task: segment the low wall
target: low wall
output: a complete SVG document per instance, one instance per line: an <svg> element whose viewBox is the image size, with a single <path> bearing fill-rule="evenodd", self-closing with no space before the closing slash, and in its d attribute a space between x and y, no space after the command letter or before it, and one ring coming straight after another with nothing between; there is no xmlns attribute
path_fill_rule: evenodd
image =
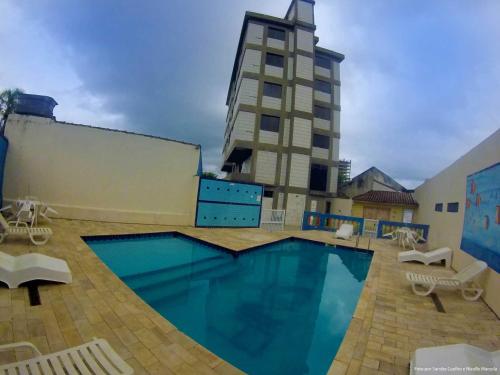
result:
<svg viewBox="0 0 500 375"><path fill-rule="evenodd" d="M7 201L28 195L37 196L59 212L59 217L77 219L116 222L176 225L194 225L198 182L197 171L201 151L199 146L158 138L111 130L58 122L47 118L22 115L10 115L7 123L5 135L10 142L6 160L4 182L4 197Z"/></svg>
<svg viewBox="0 0 500 375"><path fill-rule="evenodd" d="M466 180L467 176L499 162L500 158L500 129L492 135L440 173L427 181L415 190L415 198L420 203L416 215L416 222L430 224L430 230L428 243L430 248L447 246L453 249L454 253L452 268L459 270L475 259L460 248L464 218L466 191ZM500 275L490 267L478 280L484 289L483 299L500 317ZM459 202L458 212L447 212L447 203L454 203ZM435 203L443 203L443 212L435 211Z"/></svg>
<svg viewBox="0 0 500 375"><path fill-rule="evenodd" d="M353 203L352 199L348 198L334 198L332 201L332 208L330 213L334 214L347 216L351 216L352 212L352 207Z"/></svg>

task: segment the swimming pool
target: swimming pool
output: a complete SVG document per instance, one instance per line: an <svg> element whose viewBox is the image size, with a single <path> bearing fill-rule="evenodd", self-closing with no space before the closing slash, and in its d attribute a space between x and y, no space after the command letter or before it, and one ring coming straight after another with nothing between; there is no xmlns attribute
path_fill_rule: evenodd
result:
<svg viewBox="0 0 500 375"><path fill-rule="evenodd" d="M340 247L326 246L320 243L298 239L288 239L235 255L180 234L173 233L147 237L86 239L88 244L104 263L146 302L179 329L222 358L249 374L326 374L349 325L370 265L372 254Z"/></svg>

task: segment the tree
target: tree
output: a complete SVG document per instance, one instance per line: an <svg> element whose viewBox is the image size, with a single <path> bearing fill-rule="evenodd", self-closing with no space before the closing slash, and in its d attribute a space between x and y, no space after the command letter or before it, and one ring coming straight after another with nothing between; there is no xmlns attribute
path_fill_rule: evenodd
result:
<svg viewBox="0 0 500 375"><path fill-rule="evenodd" d="M217 179L218 177L218 175L216 173L212 172L203 172L202 175L203 178L213 179Z"/></svg>
<svg viewBox="0 0 500 375"><path fill-rule="evenodd" d="M9 114L13 112L18 96L23 93L23 90L16 88L14 89L9 89L5 90L0 93L0 108L1 121L2 130Z"/></svg>

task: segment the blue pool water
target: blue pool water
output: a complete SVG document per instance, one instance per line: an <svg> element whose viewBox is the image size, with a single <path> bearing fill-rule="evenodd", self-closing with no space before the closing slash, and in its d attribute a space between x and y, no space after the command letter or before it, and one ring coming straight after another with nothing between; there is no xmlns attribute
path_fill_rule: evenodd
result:
<svg viewBox="0 0 500 375"><path fill-rule="evenodd" d="M235 256L231 254L183 236L167 234L159 237L139 237L123 239L87 240L88 244L110 269L114 272L146 302L185 333L213 352L249 374L326 374L349 324L370 265L372 254L296 239L286 240Z"/></svg>

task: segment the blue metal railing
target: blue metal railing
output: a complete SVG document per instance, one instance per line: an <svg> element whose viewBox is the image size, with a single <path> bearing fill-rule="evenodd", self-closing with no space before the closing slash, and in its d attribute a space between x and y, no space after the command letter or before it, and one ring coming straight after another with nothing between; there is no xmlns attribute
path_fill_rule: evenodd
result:
<svg viewBox="0 0 500 375"><path fill-rule="evenodd" d="M355 234L362 234L364 225L364 219L362 218L349 216L330 214L324 214L316 212L305 211L303 217L302 230L316 230L335 231L339 228L341 224L348 223L353 224Z"/></svg>
<svg viewBox="0 0 500 375"><path fill-rule="evenodd" d="M430 226L429 225L421 224L405 223L401 222L385 221L381 220L378 225L377 238L382 238L384 234L390 233L399 228L405 227L416 231L420 236L426 240L428 239L428 235Z"/></svg>
<svg viewBox="0 0 500 375"><path fill-rule="evenodd" d="M2 135L0 135L0 207L2 206L3 194L2 196L3 186L3 182L4 170L5 162L8 146L8 140Z"/></svg>
<svg viewBox="0 0 500 375"><path fill-rule="evenodd" d="M324 214L316 212L306 211L304 213L302 225L302 230L316 230L335 231L344 223L349 223L354 225L354 234L362 234L364 227L364 219L359 217L346 216L331 214ZM423 238L427 241L430 226L425 224L418 224L398 222L380 220L378 223L377 234L377 238L382 238L384 234L390 233L399 228L405 227L414 230Z"/></svg>

